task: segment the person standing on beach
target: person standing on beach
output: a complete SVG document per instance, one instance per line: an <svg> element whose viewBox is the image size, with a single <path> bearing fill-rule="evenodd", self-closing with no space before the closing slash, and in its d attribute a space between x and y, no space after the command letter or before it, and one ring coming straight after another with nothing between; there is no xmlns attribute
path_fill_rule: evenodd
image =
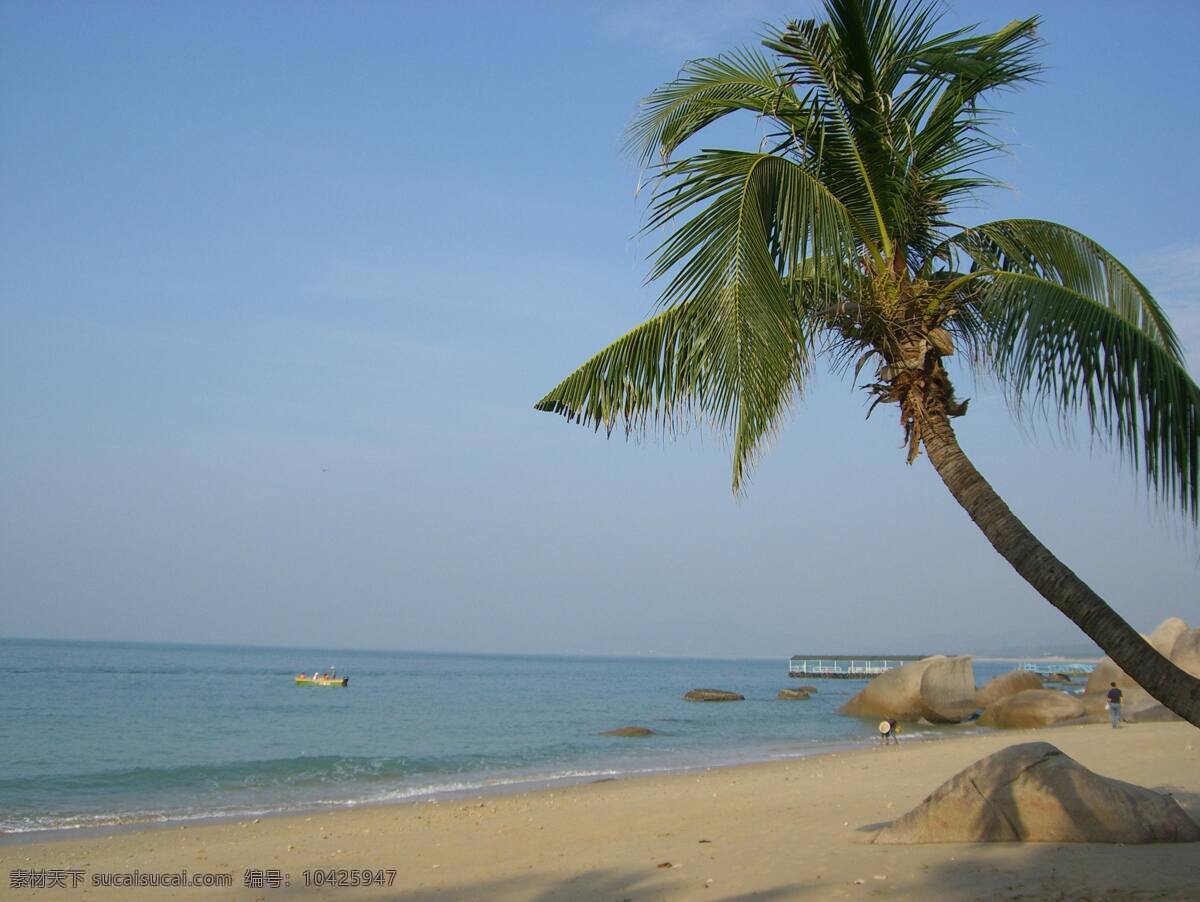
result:
<svg viewBox="0 0 1200 902"><path fill-rule="evenodd" d="M1121 704L1123 694L1113 681L1111 687L1107 694L1109 712L1111 725L1113 729L1118 729L1120 720Z"/></svg>

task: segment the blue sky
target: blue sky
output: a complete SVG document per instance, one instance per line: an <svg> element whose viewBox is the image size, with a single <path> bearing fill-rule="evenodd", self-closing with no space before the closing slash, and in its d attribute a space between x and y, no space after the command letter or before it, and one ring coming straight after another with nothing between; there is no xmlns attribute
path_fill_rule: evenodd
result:
<svg viewBox="0 0 1200 902"><path fill-rule="evenodd" d="M730 496L728 457L720 436L692 434L672 443L610 441L531 407L565 373L651 310L635 164L621 153L622 131L640 99L688 59L753 42L765 24L812 14L810 2L73 4L8 2L0 8L0 635L501 651L782 655L800 651L948 651L1081 642L1080 633L1014 576L956 506L925 461L906 467L892 415L864 421L865 399L833 376L820 376L740 500ZM1167 305L1200 373L1200 236L1190 159L1200 133L1194 98L1200 7L1188 3L1006 2L949 4L949 25L1044 14L1044 83L1002 98L1009 152L990 168L1013 187L981 198L976 220L1018 215L1054 218L1091 234L1133 266ZM958 428L964 447L1027 524L1141 630L1172 614L1200 622L1196 536L1151 501L1113 454L1014 426L993 387L964 385L974 404ZM741 121L721 138L754 146L754 123Z"/></svg>

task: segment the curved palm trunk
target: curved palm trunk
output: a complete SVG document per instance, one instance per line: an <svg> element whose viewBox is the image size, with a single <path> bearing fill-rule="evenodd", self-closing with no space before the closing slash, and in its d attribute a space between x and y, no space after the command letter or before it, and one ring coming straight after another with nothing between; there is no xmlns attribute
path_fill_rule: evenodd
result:
<svg viewBox="0 0 1200 902"><path fill-rule="evenodd" d="M1009 508L963 453L947 416L927 412L924 420L922 438L930 460L947 487L994 547L1024 579L1101 647L1118 666L1164 705L1194 725L1200 726L1200 680L1179 668L1156 651L1133 628L1039 541Z"/></svg>

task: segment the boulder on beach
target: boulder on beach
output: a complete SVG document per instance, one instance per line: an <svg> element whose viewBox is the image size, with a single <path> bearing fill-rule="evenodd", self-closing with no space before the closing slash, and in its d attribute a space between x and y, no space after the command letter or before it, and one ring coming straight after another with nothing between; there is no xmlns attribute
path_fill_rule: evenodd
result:
<svg viewBox="0 0 1200 902"><path fill-rule="evenodd" d="M976 705L980 708L985 708L1001 700L1026 690L1043 688L1042 680L1035 672L1024 670L1014 670L997 676L990 681L975 694Z"/></svg>
<svg viewBox="0 0 1200 902"><path fill-rule="evenodd" d="M599 735L619 737L646 737L655 735L655 731L649 728L641 726L625 726L600 733Z"/></svg>
<svg viewBox="0 0 1200 902"><path fill-rule="evenodd" d="M789 688L780 689L777 695L777 699L800 700L808 700L811 696L811 692L805 687Z"/></svg>
<svg viewBox="0 0 1200 902"><path fill-rule="evenodd" d="M962 721L976 710L974 677L971 656L949 657L940 655L919 660L885 672L877 677L839 709L839 713L852 716L893 719L912 722L924 718L932 723L956 723Z"/></svg>
<svg viewBox="0 0 1200 902"><path fill-rule="evenodd" d="M1200 677L1200 629L1189 629L1186 623L1178 617L1171 617L1159 624L1151 634L1143 636L1155 650L1192 675ZM1086 693L1106 692L1113 682L1121 689L1140 688L1139 684L1114 663L1111 658L1105 657L1088 677Z"/></svg>
<svg viewBox="0 0 1200 902"><path fill-rule="evenodd" d="M1173 645L1170 657L1173 663L1180 668L1193 676L1200 677L1200 627L1183 631L1177 638Z"/></svg>
<svg viewBox="0 0 1200 902"><path fill-rule="evenodd" d="M1060 690L1044 689L1029 689L1000 700L987 708L977 722L981 726L1018 729L1038 727L1082 717L1086 714L1084 703L1074 696Z"/></svg>
<svg viewBox="0 0 1200 902"><path fill-rule="evenodd" d="M705 689L701 688L688 691L682 698L691 701L709 701L713 702L736 701L744 700L744 695L735 692L713 689Z"/></svg>
<svg viewBox="0 0 1200 902"><path fill-rule="evenodd" d="M1044 682L1049 683L1071 684L1073 682L1071 675L1066 673L1056 672L1048 675L1044 678Z"/></svg>
<svg viewBox="0 0 1200 902"><path fill-rule="evenodd" d="M1156 842L1200 842L1200 828L1172 798L1138 786L1102 776L1090 771L1049 743L1035 742L1015 745L977 761L939 787L917 807L882 829L872 842L887 844L1001 842L1085 842L1138 844Z"/></svg>
<svg viewBox="0 0 1200 902"><path fill-rule="evenodd" d="M1086 693L1106 692L1112 683L1123 689L1132 688L1140 688L1137 683L1112 661L1111 658L1106 657L1098 663L1088 677L1085 689Z"/></svg>
<svg viewBox="0 0 1200 902"><path fill-rule="evenodd" d="M1184 720L1181 716L1172 711L1161 703L1153 702L1134 711L1127 712L1122 710L1122 720L1133 724L1148 723L1173 722Z"/></svg>
<svg viewBox="0 0 1200 902"><path fill-rule="evenodd" d="M1147 638L1148 642L1163 656L1170 657L1178 638L1189 630L1188 625L1181 618L1172 617L1165 620L1157 626Z"/></svg>
<svg viewBox="0 0 1200 902"><path fill-rule="evenodd" d="M1171 721L1181 719L1139 686L1135 686L1122 688L1121 717L1123 721L1131 723L1160 722ZM1107 710L1107 689L1091 693L1085 693L1079 697L1085 708L1085 722L1109 723L1109 714Z"/></svg>
<svg viewBox="0 0 1200 902"><path fill-rule="evenodd" d="M1122 711L1124 715L1158 703L1152 696L1139 686L1135 686L1122 688ZM1103 715L1107 721L1106 707L1108 703L1107 694L1108 686L1102 690L1095 692L1086 692L1079 697L1084 706L1087 714Z"/></svg>

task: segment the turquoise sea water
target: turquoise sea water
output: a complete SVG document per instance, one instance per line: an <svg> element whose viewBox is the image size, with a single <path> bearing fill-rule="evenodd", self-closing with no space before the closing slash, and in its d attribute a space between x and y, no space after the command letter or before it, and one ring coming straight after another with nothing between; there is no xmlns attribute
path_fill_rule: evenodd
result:
<svg viewBox="0 0 1200 902"><path fill-rule="evenodd" d="M0 640L0 745L6 762L0 777L0 831L11 835L79 827L274 813L471 791L794 756L875 741L874 725L832 713L864 685L863 681L815 681L820 691L810 701L778 701L775 692L789 684L785 661L516 656L11 640ZM295 673L333 667L352 678L346 689L295 686ZM682 693L698 686L740 691L748 700L731 705L683 702ZM628 724L648 725L661 735L639 740L603 737L598 732ZM976 664L977 683L1012 665ZM908 733L910 739L946 734L947 730Z"/></svg>

